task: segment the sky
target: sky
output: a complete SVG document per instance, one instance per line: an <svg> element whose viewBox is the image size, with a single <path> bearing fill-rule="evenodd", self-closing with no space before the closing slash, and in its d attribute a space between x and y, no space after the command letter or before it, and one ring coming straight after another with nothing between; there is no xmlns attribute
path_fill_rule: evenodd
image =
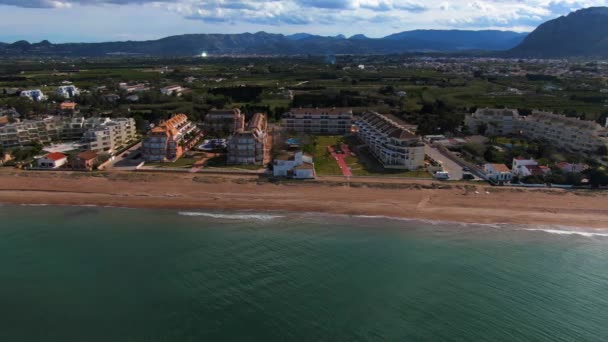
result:
<svg viewBox="0 0 608 342"><path fill-rule="evenodd" d="M47 39L54 43L69 42L88 42L156 39L172 35L191 33L236 33L264 31L274 33L290 34L303 32L328 36L364 34L370 37L381 37L398 32L416 29L493 29L529 32L543 22L580 8L608 5L608 0L0 0L0 42L11 42L23 39L33 42Z"/></svg>

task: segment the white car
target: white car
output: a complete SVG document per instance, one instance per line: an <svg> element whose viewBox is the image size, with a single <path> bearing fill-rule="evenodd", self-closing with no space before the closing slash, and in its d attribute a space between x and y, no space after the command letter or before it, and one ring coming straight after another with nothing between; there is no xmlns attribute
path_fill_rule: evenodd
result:
<svg viewBox="0 0 608 342"><path fill-rule="evenodd" d="M448 172L439 171L434 174L434 178L441 180L448 180L450 177Z"/></svg>

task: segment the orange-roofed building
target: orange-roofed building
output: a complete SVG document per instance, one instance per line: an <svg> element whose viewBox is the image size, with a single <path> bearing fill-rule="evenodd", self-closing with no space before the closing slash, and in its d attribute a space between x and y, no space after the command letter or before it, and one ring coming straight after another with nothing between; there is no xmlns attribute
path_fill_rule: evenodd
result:
<svg viewBox="0 0 608 342"><path fill-rule="evenodd" d="M48 154L45 156L37 160L37 166L40 168L44 168L53 169L58 168L66 164L68 160L66 159L68 158L65 154L57 152L53 152Z"/></svg>
<svg viewBox="0 0 608 342"><path fill-rule="evenodd" d="M143 142L142 150L144 158L147 162L171 162L177 160L199 140L200 134L195 124L188 120L187 116L183 114L177 114L170 119L161 123L150 131Z"/></svg>
<svg viewBox="0 0 608 342"><path fill-rule="evenodd" d="M60 110L65 111L75 111L77 104L74 102L68 101L64 101L66 102L62 102L59 106Z"/></svg>

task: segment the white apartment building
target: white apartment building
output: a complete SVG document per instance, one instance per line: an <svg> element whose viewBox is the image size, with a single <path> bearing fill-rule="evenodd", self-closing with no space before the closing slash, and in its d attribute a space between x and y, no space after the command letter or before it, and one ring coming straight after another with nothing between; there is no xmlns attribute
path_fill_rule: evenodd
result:
<svg viewBox="0 0 608 342"><path fill-rule="evenodd" d="M71 98L80 94L79 90L76 86L72 85L64 85L66 86L62 86L58 87L56 91L58 95L63 97L67 99Z"/></svg>
<svg viewBox="0 0 608 342"><path fill-rule="evenodd" d="M358 137L366 144L370 151L383 166L388 169L399 169L416 170L424 166L425 150L422 140L403 123L399 122L392 118L375 112L367 112L355 123Z"/></svg>
<svg viewBox="0 0 608 342"><path fill-rule="evenodd" d="M350 132L352 125L353 113L351 109L341 108L293 108L288 112L283 114L282 119L282 125L287 131L303 132L315 134L344 134Z"/></svg>
<svg viewBox="0 0 608 342"><path fill-rule="evenodd" d="M112 152L136 137L135 121L131 118L119 118L115 119L103 118L92 118L86 119L79 117L66 120L56 117L50 117L42 120L33 121L25 121L6 125L0 128L0 146L5 147L14 147L27 145L38 143L45 145L57 141L82 141L84 150L93 150L97 152L108 151ZM111 139L107 140L108 144L98 143L96 142L105 142L102 136L110 136L111 133ZM105 130L111 130L112 132L105 133L101 133Z"/></svg>
<svg viewBox="0 0 608 342"><path fill-rule="evenodd" d="M104 121L104 122L89 129L85 132L82 138L82 149L100 153L101 152L113 153L135 139L136 135L135 121L131 118L120 118L112 120L108 119Z"/></svg>
<svg viewBox="0 0 608 342"><path fill-rule="evenodd" d="M520 116L516 109L503 109L481 108L476 110L476 112L465 117L465 126L467 127L470 134L478 134L481 126L485 125L486 129L485 130L484 135L489 136L509 135L518 133L519 128Z"/></svg>
<svg viewBox="0 0 608 342"><path fill-rule="evenodd" d="M62 121L52 117L50 117L43 120L28 120L10 124L0 127L0 146L4 147L4 148L28 145L36 143L44 144L48 144L53 141L60 140L60 134L62 125Z"/></svg>
<svg viewBox="0 0 608 342"><path fill-rule="evenodd" d="M490 136L500 135L521 134L530 139L545 141L560 149L591 154L596 153L601 146L608 146L608 129L594 122L552 113L539 111L533 111L531 115L523 117L518 114L517 110L507 109L489 109L479 109L476 113L468 115L465 119L465 123L471 134L476 134L480 125L485 124L487 128L485 135Z"/></svg>
<svg viewBox="0 0 608 342"><path fill-rule="evenodd" d="M228 164L262 164L264 161L267 136L267 119L265 114L260 113L256 113L252 118L248 124L246 130L242 130L235 133L228 141L228 153L227 160Z"/></svg>
<svg viewBox="0 0 608 342"><path fill-rule="evenodd" d="M48 98L44 94L40 89L33 89L31 90L25 90L21 91L20 96L29 98L30 100L38 102L46 100Z"/></svg>
<svg viewBox="0 0 608 342"><path fill-rule="evenodd" d="M572 151L580 151L592 154L597 152L600 147L604 146L608 146L608 130L595 122L591 121L582 120L546 112L535 111L522 121L522 131L524 135L531 139L544 140L550 143L557 148Z"/></svg>

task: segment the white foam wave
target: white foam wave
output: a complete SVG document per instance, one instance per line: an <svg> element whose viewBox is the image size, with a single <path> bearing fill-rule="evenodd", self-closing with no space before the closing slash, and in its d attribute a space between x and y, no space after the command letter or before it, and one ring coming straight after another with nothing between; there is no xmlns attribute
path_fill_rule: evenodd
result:
<svg viewBox="0 0 608 342"><path fill-rule="evenodd" d="M42 207L49 206L49 204L21 204L21 206L25 206L38 207Z"/></svg>
<svg viewBox="0 0 608 342"><path fill-rule="evenodd" d="M529 229L525 229L523 230L530 231L539 231L551 234L564 235L578 235L586 237L608 237L608 233L601 233L585 231L566 230L552 229L530 228Z"/></svg>
<svg viewBox="0 0 608 342"><path fill-rule="evenodd" d="M178 214L182 216L199 217L205 217L217 219L240 220L247 220L268 221L284 217L285 216L262 214L227 214L204 212L179 212Z"/></svg>

